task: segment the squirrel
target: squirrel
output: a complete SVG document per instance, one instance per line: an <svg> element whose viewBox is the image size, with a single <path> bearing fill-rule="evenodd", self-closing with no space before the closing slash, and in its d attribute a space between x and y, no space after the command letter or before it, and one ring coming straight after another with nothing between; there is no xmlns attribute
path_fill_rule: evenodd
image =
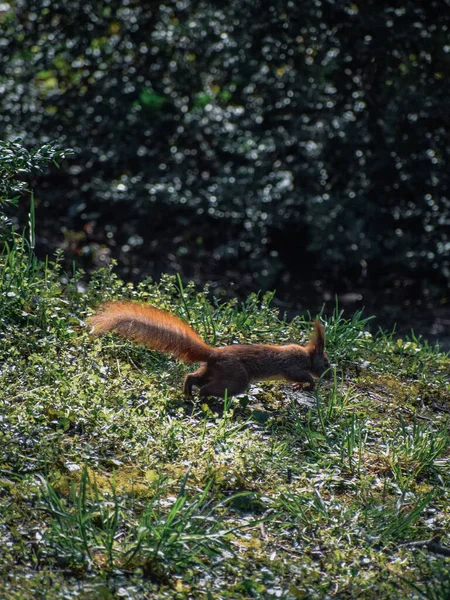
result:
<svg viewBox="0 0 450 600"><path fill-rule="evenodd" d="M88 319L92 334L100 334L114 331L123 337L179 359L186 363L203 363L198 370L187 375L184 381L184 393L188 396L192 396L194 386L198 387L201 398L212 396L223 398L227 390L228 397L244 393L251 383L262 380L287 380L295 383L293 388L297 390L301 388L303 383L308 383L311 391L316 387L312 375L319 376L330 367L328 357L324 350L325 342L324 328L317 318L314 322L314 332L309 343L305 346L294 344L280 346L256 344L248 345L240 344L217 347L210 346L185 322L176 316L155 307L130 301L115 301L103 304L98 312Z"/></svg>

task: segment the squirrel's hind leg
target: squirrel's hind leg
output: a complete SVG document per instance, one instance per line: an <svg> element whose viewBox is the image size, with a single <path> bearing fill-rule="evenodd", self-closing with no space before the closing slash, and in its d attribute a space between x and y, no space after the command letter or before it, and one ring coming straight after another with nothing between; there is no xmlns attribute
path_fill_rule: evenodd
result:
<svg viewBox="0 0 450 600"><path fill-rule="evenodd" d="M215 369L208 372L208 383L200 387L200 398L212 396L224 398L226 390L229 397L244 393L247 389L249 384L249 377L245 368L241 364L231 366L233 368L221 369Z"/></svg>
<svg viewBox="0 0 450 600"><path fill-rule="evenodd" d="M189 374L185 377L183 390L185 395L192 396L192 390L193 386L201 387L205 385L207 380L207 376L206 375L208 366L204 365L194 372Z"/></svg>

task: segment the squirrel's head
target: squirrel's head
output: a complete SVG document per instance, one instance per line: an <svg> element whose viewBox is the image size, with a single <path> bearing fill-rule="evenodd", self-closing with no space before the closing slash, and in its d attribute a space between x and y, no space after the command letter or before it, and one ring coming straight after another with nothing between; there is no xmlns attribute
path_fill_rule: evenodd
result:
<svg viewBox="0 0 450 600"><path fill-rule="evenodd" d="M310 356L311 366L311 371L314 375L319 376L330 367L329 359L324 349L325 347L325 334L324 327L317 318L314 322L314 333L307 347Z"/></svg>

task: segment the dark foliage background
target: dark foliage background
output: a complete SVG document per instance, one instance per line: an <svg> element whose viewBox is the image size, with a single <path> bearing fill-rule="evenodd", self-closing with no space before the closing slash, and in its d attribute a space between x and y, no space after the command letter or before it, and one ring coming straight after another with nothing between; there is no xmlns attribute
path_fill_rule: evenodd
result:
<svg viewBox="0 0 450 600"><path fill-rule="evenodd" d="M89 268L117 257L123 276L136 279L174 271L227 288L232 280L240 291L277 287L280 293L312 287L342 291L409 285L418 294L429 294L439 302L447 302L450 277L449 114L450 6L447 0L426 2L369 0L360 4L319 0L265 2L241 0L226 2L183 0L176 2L19 0L12 5L1 3L0 62L0 122L2 138L22 137L28 147L54 140L76 153L59 171L40 176L34 184L37 193L38 249L44 254L63 244L68 255Z"/></svg>

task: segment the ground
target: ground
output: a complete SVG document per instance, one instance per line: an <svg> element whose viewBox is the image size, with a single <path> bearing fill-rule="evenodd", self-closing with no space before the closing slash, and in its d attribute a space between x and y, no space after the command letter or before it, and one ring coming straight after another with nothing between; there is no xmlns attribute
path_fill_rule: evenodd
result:
<svg viewBox="0 0 450 600"><path fill-rule="evenodd" d="M350 320L338 310L323 316L327 333L327 349L334 366L330 379L319 381L316 392L294 392L288 383L266 383L253 387L242 397L204 402L186 400L181 393L183 377L192 368L111 335L92 339L84 320L103 299L133 298L171 311L188 321L210 344L307 342L311 321L300 316L288 322L272 306L272 296L250 296L246 303L211 303L208 292L183 287L178 278L163 277L160 284L124 285L109 269L96 273L85 290L78 279L65 279L56 263L34 263L20 247L2 265L0 352L0 531L0 596L7 600L73 598L447 598L450 591L450 551L449 466L450 358L413 336L400 339L387 332L369 333L370 320L357 312Z"/></svg>

